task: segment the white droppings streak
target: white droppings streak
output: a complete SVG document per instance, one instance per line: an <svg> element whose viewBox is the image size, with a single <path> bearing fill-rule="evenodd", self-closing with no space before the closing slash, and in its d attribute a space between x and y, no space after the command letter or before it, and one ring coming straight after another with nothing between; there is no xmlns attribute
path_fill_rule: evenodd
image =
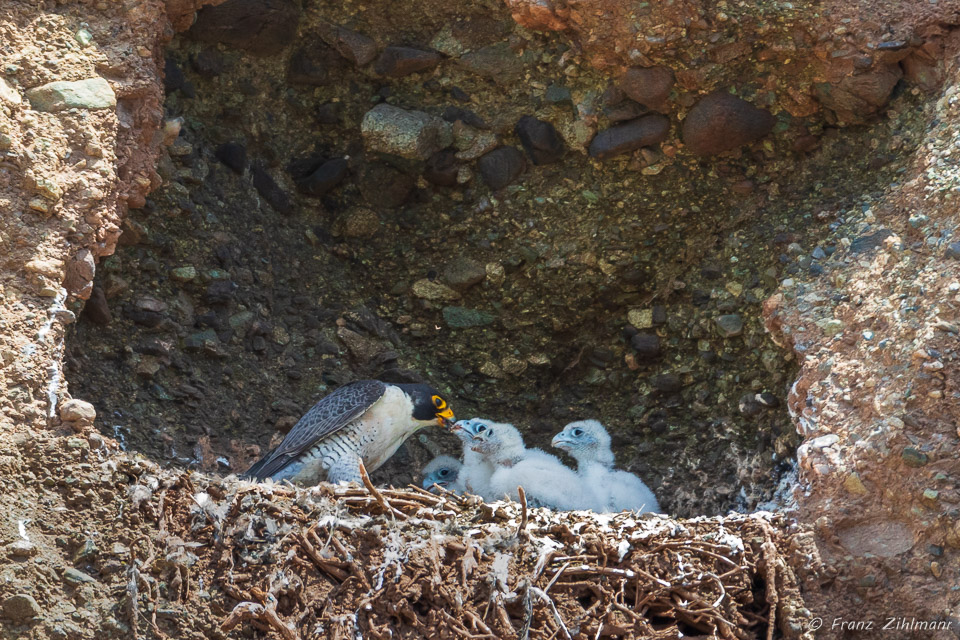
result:
<svg viewBox="0 0 960 640"><path fill-rule="evenodd" d="M65 310L64 302L67 296L67 290L61 287L47 311L48 318L36 335L36 342L25 345L21 348L21 354L26 357L30 357L38 353L38 348L46 343L48 335L57 319L57 312ZM48 375L47 394L48 405L47 418L53 418L56 413L57 402L62 378L60 369L63 350L63 342L61 341L55 345L53 357L47 364L46 369Z"/></svg>
<svg viewBox="0 0 960 640"><path fill-rule="evenodd" d="M28 535L26 529L26 525L31 521L29 520L20 519L18 522L18 532L21 538L26 541L30 543L30 539Z"/></svg>
<svg viewBox="0 0 960 640"><path fill-rule="evenodd" d="M121 432L122 426L118 424L113 426L114 439L118 442L121 450L126 452L126 445L125 438Z"/></svg>

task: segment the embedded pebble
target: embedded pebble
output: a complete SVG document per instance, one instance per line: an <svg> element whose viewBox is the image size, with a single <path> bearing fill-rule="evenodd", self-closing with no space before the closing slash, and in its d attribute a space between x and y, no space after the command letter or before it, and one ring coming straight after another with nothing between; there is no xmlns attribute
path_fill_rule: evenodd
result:
<svg viewBox="0 0 960 640"><path fill-rule="evenodd" d="M19 90L9 81L6 78L0 77L0 101L7 102L8 104L17 105L21 104L21 98Z"/></svg>
<svg viewBox="0 0 960 640"><path fill-rule="evenodd" d="M398 155L407 158L425 160L438 151L450 145L453 140L451 126L441 119L419 111L409 111L384 103L376 106L364 115L361 125L362 136L369 150Z"/></svg>
<svg viewBox="0 0 960 640"><path fill-rule="evenodd" d="M741 316L737 314L722 315L715 319L715 323L720 336L726 338L738 336L742 334L743 328L743 320Z"/></svg>
<svg viewBox="0 0 960 640"><path fill-rule="evenodd" d="M928 456L924 453L913 447L905 447L902 451L901 456L905 464L910 467L918 468L924 466L928 463Z"/></svg>
<svg viewBox="0 0 960 640"><path fill-rule="evenodd" d="M491 324L496 320L496 316L490 313L484 311L454 306L444 307L442 312L444 319L448 326L455 328L469 328L485 326Z"/></svg>
<svg viewBox="0 0 960 640"><path fill-rule="evenodd" d="M343 27L335 27L330 44L346 59L358 67L362 67L370 63L376 57L377 49L376 42L371 38L362 34Z"/></svg>
<svg viewBox="0 0 960 640"><path fill-rule="evenodd" d="M452 287L459 290L464 290L479 283L485 279L487 274L483 264L466 257L458 256L448 263L443 272L443 279Z"/></svg>
<svg viewBox="0 0 960 640"><path fill-rule="evenodd" d="M734 149L765 136L772 130L776 120L772 114L726 92L720 91L709 94L703 98L690 110L682 125L682 139L687 148L696 155L713 155Z"/></svg>
<svg viewBox="0 0 960 640"><path fill-rule="evenodd" d="M16 624L21 624L31 619L40 615L42 611L39 605L31 595L21 593L7 597L3 602L2 610L5 617L9 618Z"/></svg>
<svg viewBox="0 0 960 640"><path fill-rule="evenodd" d="M652 115L642 117L628 123L612 127L597 134L589 146L589 155L599 160L604 160L615 156L632 152L646 146L654 145L665 140L669 131L670 124L666 117L659 115Z"/></svg>
<svg viewBox="0 0 960 640"><path fill-rule="evenodd" d="M255 188L264 199L268 203L277 211L285 215L290 215L294 209L293 204L288 195L277 183L264 167L258 164L252 167L253 184Z"/></svg>
<svg viewBox="0 0 960 640"><path fill-rule="evenodd" d="M400 46L387 46L381 54L374 67L374 71L378 74L390 77L400 77L416 73L432 70L441 62L442 56L435 52Z"/></svg>
<svg viewBox="0 0 960 640"><path fill-rule="evenodd" d="M526 151L535 165L540 165L553 163L562 159L565 149L563 141L556 129L551 123L529 116L523 116L518 121L514 130Z"/></svg>
<svg viewBox="0 0 960 640"><path fill-rule="evenodd" d="M96 581L93 577L77 569L71 567L64 570L63 577L66 582L73 585L78 585L86 583L95 583Z"/></svg>
<svg viewBox="0 0 960 640"><path fill-rule="evenodd" d="M657 359L661 354L660 340L658 336L649 334L638 334L631 337L631 345L636 352L636 356L643 361L647 361Z"/></svg>
<svg viewBox="0 0 960 640"><path fill-rule="evenodd" d="M620 77L619 88L632 100L648 108L659 111L664 107L674 83L674 74L668 67L659 66L648 68L630 68Z"/></svg>
<svg viewBox="0 0 960 640"><path fill-rule="evenodd" d="M91 403L78 399L71 399L64 402L60 405L60 416L62 421L67 422L76 422L88 424L92 424L96 417L96 412L95 408Z"/></svg>
<svg viewBox="0 0 960 640"><path fill-rule="evenodd" d="M172 279L181 282L188 282L196 279L198 274L195 267L188 265L189 266L175 268L171 270L170 274Z"/></svg>
<svg viewBox="0 0 960 640"><path fill-rule="evenodd" d="M343 158L336 158L323 163L309 175L295 182L298 191L311 196L318 197L327 193L340 184L349 174L348 162Z"/></svg>
<svg viewBox="0 0 960 640"><path fill-rule="evenodd" d="M516 147L504 146L493 150L481 157L477 163L477 167L486 184L493 190L498 190L514 182L523 172L525 165L523 154Z"/></svg>
<svg viewBox="0 0 960 640"><path fill-rule="evenodd" d="M345 67L345 60L332 48L319 43L314 43L309 46L298 49L290 59L287 71L287 80L290 84L320 87L327 86L337 81Z"/></svg>
<svg viewBox="0 0 960 640"><path fill-rule="evenodd" d="M104 79L99 77L70 82L66 81L56 81L28 90L26 96L34 110L46 112L55 112L73 108L93 110L115 108L117 104L116 96L110 84Z"/></svg>
<svg viewBox="0 0 960 640"><path fill-rule="evenodd" d="M215 157L219 160L226 166L238 174L242 174L246 167L247 163L247 159L246 148L241 144L233 142L227 142L218 146L215 151Z"/></svg>
<svg viewBox="0 0 960 640"><path fill-rule="evenodd" d="M422 279L415 282L412 287L412 291L415 296L428 300L435 301L444 301L455 300L460 297L459 293L444 284L426 279Z"/></svg>

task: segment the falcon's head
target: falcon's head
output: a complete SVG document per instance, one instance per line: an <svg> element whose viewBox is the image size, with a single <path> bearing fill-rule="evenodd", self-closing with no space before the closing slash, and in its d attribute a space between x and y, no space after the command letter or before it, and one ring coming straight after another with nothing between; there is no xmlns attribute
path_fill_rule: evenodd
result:
<svg viewBox="0 0 960 640"><path fill-rule="evenodd" d="M612 463L611 440L607 432L600 422L596 420L585 420L568 423L563 430L554 437L551 443L553 447L563 450L578 460Z"/></svg>
<svg viewBox="0 0 960 640"><path fill-rule="evenodd" d="M427 464L422 471L423 475L422 488L433 491L432 486L437 485L446 489L450 485L456 481L462 464L457 460L450 456L442 455L436 457Z"/></svg>
<svg viewBox="0 0 960 640"><path fill-rule="evenodd" d="M455 419L454 413L446 401L437 390L427 384L395 384L409 396L413 404L412 419L425 424L433 423L443 426L449 426Z"/></svg>

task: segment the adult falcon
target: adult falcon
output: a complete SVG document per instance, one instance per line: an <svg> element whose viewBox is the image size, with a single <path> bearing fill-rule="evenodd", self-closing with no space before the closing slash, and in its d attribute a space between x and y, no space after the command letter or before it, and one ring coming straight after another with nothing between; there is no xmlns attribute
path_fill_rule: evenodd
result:
<svg viewBox="0 0 960 640"><path fill-rule="evenodd" d="M361 380L341 387L323 398L299 420L280 444L247 470L244 476L258 480L270 478L277 481L285 479L305 485L313 485L325 480L332 483L348 481L361 483L360 461L370 473L390 458L404 441L417 430L432 424L447 425L454 420L454 415L447 402L435 389L425 384L395 384L372 380Z"/></svg>

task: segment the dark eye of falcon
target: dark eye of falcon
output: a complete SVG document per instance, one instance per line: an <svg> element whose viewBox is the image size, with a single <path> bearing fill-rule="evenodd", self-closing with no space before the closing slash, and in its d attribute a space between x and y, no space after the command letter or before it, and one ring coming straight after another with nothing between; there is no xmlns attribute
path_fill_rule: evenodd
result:
<svg viewBox="0 0 960 640"><path fill-rule="evenodd" d="M447 403L439 396L433 396L432 399L434 406L438 409L444 409Z"/></svg>
<svg viewBox="0 0 960 640"><path fill-rule="evenodd" d="M449 475L450 471L449 469L444 468L439 471L439 475L443 477Z"/></svg>
<svg viewBox="0 0 960 640"><path fill-rule="evenodd" d="M583 430L578 428L574 429L572 433L575 437L579 437L583 435Z"/></svg>
<svg viewBox="0 0 960 640"><path fill-rule="evenodd" d="M486 431L487 427L485 425L481 424L476 426L477 433L481 433L485 431Z"/></svg>

